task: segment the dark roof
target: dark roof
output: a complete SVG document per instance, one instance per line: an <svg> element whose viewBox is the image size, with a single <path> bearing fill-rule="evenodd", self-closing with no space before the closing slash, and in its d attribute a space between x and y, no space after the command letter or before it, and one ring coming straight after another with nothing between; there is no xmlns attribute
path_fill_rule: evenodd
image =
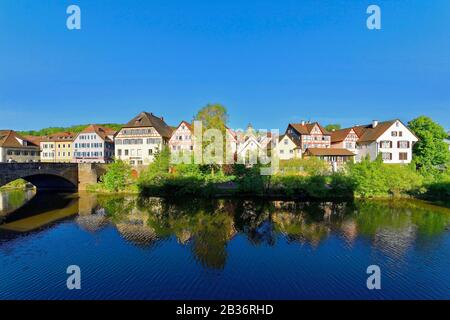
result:
<svg viewBox="0 0 450 320"><path fill-rule="evenodd" d="M299 123L293 123L289 124L291 127L295 129L298 133L303 135L307 135L311 134L312 129L317 125L324 135L330 135L330 133L325 130L318 122L313 122L315 123L307 123L303 124Z"/></svg>
<svg viewBox="0 0 450 320"><path fill-rule="evenodd" d="M0 130L0 147L19 148L30 148L34 149L38 147L34 142L20 135L14 131L12 130ZM19 139L27 142L26 146L22 145L17 139L18 138Z"/></svg>
<svg viewBox="0 0 450 320"><path fill-rule="evenodd" d="M149 127L153 127L161 136L165 137L170 138L173 130L165 123L162 117L160 118L155 116L151 113L146 112L142 112L135 117L124 126L124 128L130 128Z"/></svg>
<svg viewBox="0 0 450 320"><path fill-rule="evenodd" d="M305 152L306 154L314 156L354 156L356 155L352 152L346 149L340 148L307 148Z"/></svg>
<svg viewBox="0 0 450 320"><path fill-rule="evenodd" d="M279 137L279 141L281 142L285 137L291 138L290 139L297 147L301 147L301 143L300 139L297 138L289 134L283 134L283 135Z"/></svg>

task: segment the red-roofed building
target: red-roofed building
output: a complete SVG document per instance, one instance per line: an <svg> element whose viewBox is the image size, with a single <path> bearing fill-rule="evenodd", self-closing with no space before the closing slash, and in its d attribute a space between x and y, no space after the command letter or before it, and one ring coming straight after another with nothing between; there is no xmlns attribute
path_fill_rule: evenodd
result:
<svg viewBox="0 0 450 320"><path fill-rule="evenodd" d="M74 162L79 163L107 163L112 162L114 154L114 137L115 131L111 129L98 125L91 125L78 134L73 144Z"/></svg>
<svg viewBox="0 0 450 320"><path fill-rule="evenodd" d="M304 153L306 149L311 148L331 148L331 134L324 129L320 124L316 122L312 123L308 123L304 121L300 123L293 123L289 124L286 133L299 141L302 150Z"/></svg>
<svg viewBox="0 0 450 320"><path fill-rule="evenodd" d="M0 130L0 162L40 162L40 150L39 145L28 139L20 135L16 132L12 130Z"/></svg>

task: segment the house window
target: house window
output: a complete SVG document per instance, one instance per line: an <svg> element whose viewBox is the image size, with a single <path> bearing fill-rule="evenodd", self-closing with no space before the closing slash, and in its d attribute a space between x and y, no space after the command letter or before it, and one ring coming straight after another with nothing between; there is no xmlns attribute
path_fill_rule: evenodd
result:
<svg viewBox="0 0 450 320"><path fill-rule="evenodd" d="M399 131L398 133L400 137L404 136L402 135L402 131Z"/></svg>
<svg viewBox="0 0 450 320"><path fill-rule="evenodd" d="M121 156L122 154L122 150L120 149L116 150L118 151L118 156Z"/></svg>
<svg viewBox="0 0 450 320"><path fill-rule="evenodd" d="M392 131L391 134L391 136L395 137L398 136L398 132L396 131Z"/></svg>
<svg viewBox="0 0 450 320"><path fill-rule="evenodd" d="M409 148L410 144L409 145L409 141L398 141L397 143L397 147L400 149L405 149Z"/></svg>
<svg viewBox="0 0 450 320"><path fill-rule="evenodd" d="M392 148L392 141L381 141L380 144L380 148L382 148L387 149Z"/></svg>
<svg viewBox="0 0 450 320"><path fill-rule="evenodd" d="M149 155L152 155L153 154L153 150L151 149L149 149L148 152ZM174 146L174 148L175 148L175 147Z"/></svg>
<svg viewBox="0 0 450 320"><path fill-rule="evenodd" d="M290 150L290 154L293 154L294 152L294 150Z"/></svg>
<svg viewBox="0 0 450 320"><path fill-rule="evenodd" d="M129 154L129 150L127 149L126 148L124 152L125 156L128 156Z"/></svg>
<svg viewBox="0 0 450 320"><path fill-rule="evenodd" d="M345 148L348 149L353 149L354 148L353 143L349 142L348 141L345 145Z"/></svg>
<svg viewBox="0 0 450 320"><path fill-rule="evenodd" d="M408 153L404 152L400 152L399 155L399 160L403 160L404 161L408 160Z"/></svg>
<svg viewBox="0 0 450 320"><path fill-rule="evenodd" d="M284 154L284 150L280 150L280 154Z"/></svg>
<svg viewBox="0 0 450 320"><path fill-rule="evenodd" d="M288 139L285 139L284 142L285 145L288 145Z"/></svg>
<svg viewBox="0 0 450 320"><path fill-rule="evenodd" d="M392 153L387 152L383 152L382 155L382 159L385 160L392 160Z"/></svg>

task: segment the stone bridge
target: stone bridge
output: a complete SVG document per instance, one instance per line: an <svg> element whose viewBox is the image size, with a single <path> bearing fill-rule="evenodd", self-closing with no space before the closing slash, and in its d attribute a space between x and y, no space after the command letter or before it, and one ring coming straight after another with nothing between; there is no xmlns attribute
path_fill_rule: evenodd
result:
<svg viewBox="0 0 450 320"><path fill-rule="evenodd" d="M0 163L0 187L17 179L21 178L35 185L37 189L58 190L71 191L82 190L86 190L87 185L96 183L99 179L106 171L106 165L102 164L87 164L65 163Z"/></svg>

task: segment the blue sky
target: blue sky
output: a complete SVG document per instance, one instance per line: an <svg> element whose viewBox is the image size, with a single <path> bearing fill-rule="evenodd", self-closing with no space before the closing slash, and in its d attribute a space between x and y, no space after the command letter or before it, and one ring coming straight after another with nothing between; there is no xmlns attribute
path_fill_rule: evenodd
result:
<svg viewBox="0 0 450 320"><path fill-rule="evenodd" d="M183 119L190 121L198 109L208 103L220 102L229 109L231 127L242 128L251 123L257 128L285 128L288 122L298 122L302 119L347 125L367 123L374 119L399 118L406 121L423 114L430 116L450 130L450 0L371 1L281 0L230 0L224 1L204 0L54 0L48 1L0 0L0 128L23 130L87 123L126 122L143 110L164 116L171 126ZM371 4L380 5L382 12L382 31L371 31L366 28L366 8ZM66 8L71 4L79 5L82 12L82 30L70 32L66 27Z"/></svg>

